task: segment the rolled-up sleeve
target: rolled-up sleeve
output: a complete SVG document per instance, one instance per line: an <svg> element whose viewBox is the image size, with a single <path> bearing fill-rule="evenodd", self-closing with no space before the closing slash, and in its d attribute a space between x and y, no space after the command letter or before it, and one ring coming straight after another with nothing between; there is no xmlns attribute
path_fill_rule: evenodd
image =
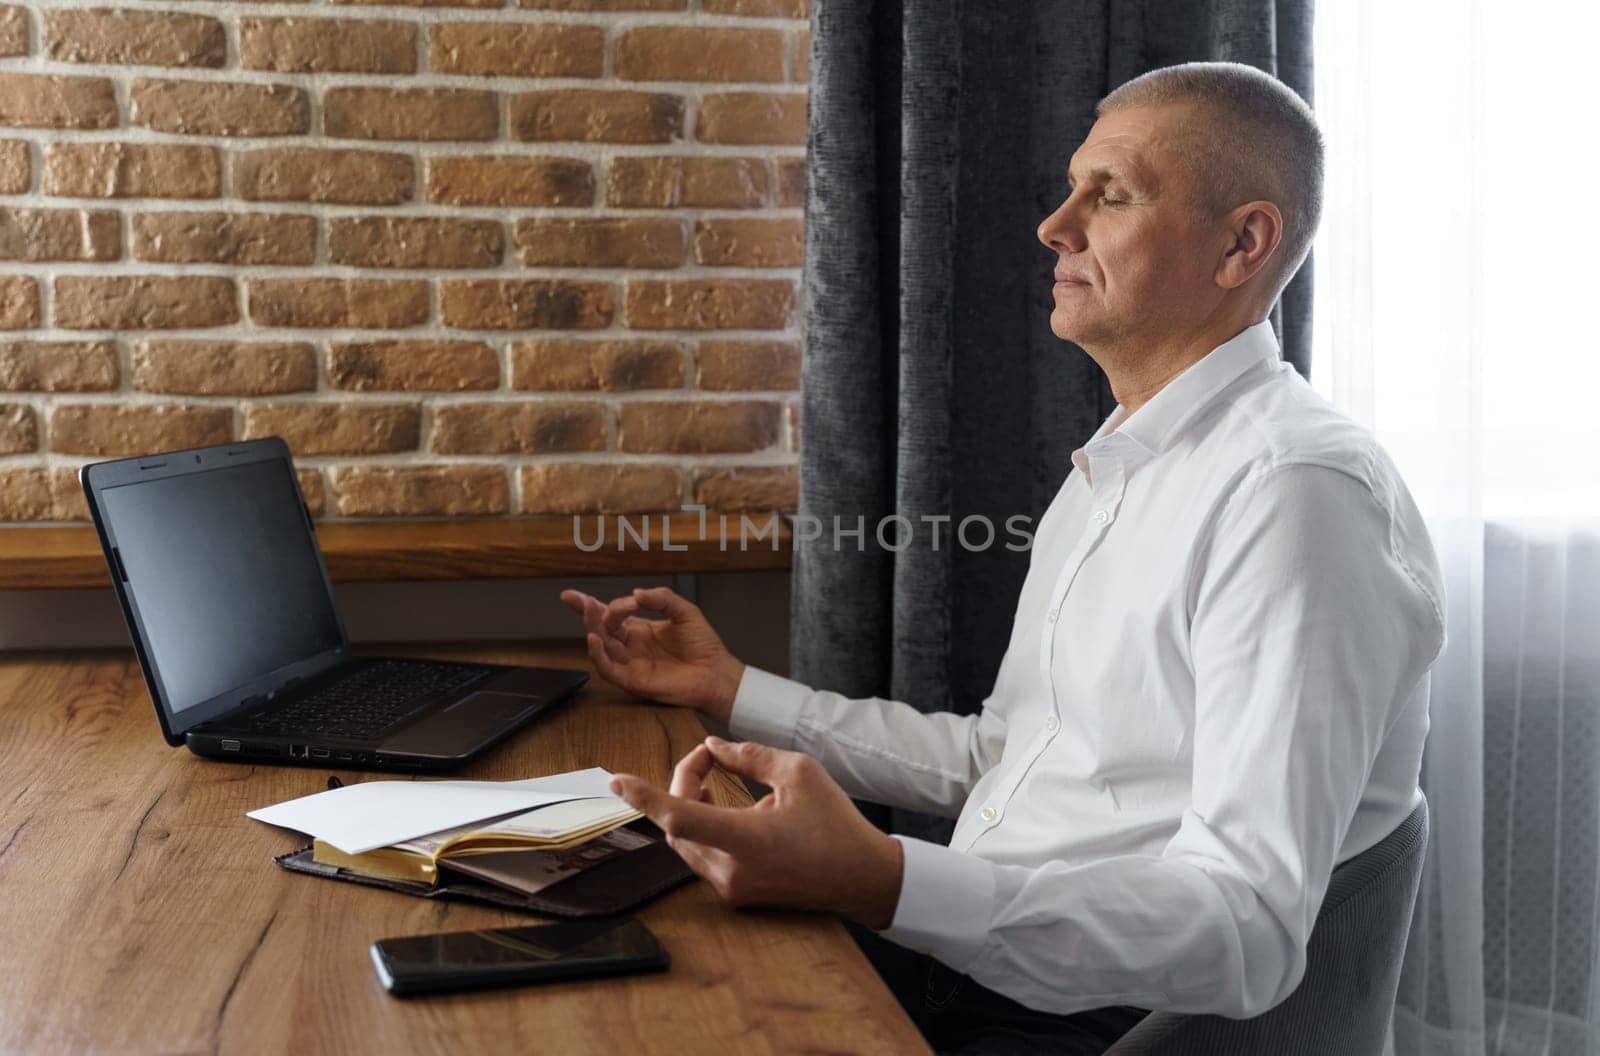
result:
<svg viewBox="0 0 1600 1056"><path fill-rule="evenodd" d="M1304 974L1306 943L1378 749L1443 644L1439 599L1423 586L1393 543L1391 517L1361 481L1322 466L1290 465L1267 470L1242 485L1221 515L1191 579L1190 647L1196 688L1192 804L1160 854L1115 856L1088 863L1001 864L907 838L900 904L885 936L926 953L1031 1008L1064 1013L1113 1004L1240 1017L1256 1016L1289 996Z"/></svg>
<svg viewBox="0 0 1600 1056"><path fill-rule="evenodd" d="M958 815L975 781L998 760L1004 745L1004 723L986 702L980 714L923 713L905 703L877 698L846 698L747 665L733 704L729 727L734 736L813 755L852 797L951 818Z"/></svg>

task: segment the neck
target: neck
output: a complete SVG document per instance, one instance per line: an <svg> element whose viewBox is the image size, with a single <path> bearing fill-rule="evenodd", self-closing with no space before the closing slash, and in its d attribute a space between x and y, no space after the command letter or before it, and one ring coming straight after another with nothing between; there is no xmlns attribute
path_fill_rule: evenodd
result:
<svg viewBox="0 0 1600 1056"><path fill-rule="evenodd" d="M1153 339L1147 334L1126 341L1086 350L1106 374L1114 395L1120 405L1130 415L1158 393L1175 378L1219 346L1266 316L1263 312L1259 318L1243 321L1237 319L1219 320L1200 329Z"/></svg>

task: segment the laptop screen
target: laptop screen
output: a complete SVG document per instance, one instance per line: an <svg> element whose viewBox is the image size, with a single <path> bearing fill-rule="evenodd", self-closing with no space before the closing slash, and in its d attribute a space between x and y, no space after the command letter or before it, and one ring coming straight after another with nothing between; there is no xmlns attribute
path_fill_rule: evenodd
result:
<svg viewBox="0 0 1600 1056"><path fill-rule="evenodd" d="M149 659L174 717L182 727L182 712L294 663L339 648L343 636L287 461L275 458L107 488L99 493L143 628Z"/></svg>

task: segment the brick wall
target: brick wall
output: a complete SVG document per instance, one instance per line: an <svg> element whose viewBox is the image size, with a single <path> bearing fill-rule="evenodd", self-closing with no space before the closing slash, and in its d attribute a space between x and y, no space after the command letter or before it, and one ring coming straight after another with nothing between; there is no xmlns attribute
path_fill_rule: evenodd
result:
<svg viewBox="0 0 1600 1056"><path fill-rule="evenodd" d="M654 511L697 500L722 509L793 508L808 0L508 0L281 2L130 0L123 7L0 3L0 521L76 520L86 516L74 474L83 461L277 434L290 442L312 508L326 518Z"/></svg>

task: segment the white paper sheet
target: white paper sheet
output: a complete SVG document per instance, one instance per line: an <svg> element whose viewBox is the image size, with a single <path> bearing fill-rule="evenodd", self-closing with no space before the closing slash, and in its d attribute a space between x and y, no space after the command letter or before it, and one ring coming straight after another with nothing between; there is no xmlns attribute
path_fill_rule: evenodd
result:
<svg viewBox="0 0 1600 1056"><path fill-rule="evenodd" d="M349 785L248 812L247 817L314 836L349 854L357 854L463 824L574 799L611 796L608 785L611 773L598 767L545 777L509 782L458 781L373 781Z"/></svg>

